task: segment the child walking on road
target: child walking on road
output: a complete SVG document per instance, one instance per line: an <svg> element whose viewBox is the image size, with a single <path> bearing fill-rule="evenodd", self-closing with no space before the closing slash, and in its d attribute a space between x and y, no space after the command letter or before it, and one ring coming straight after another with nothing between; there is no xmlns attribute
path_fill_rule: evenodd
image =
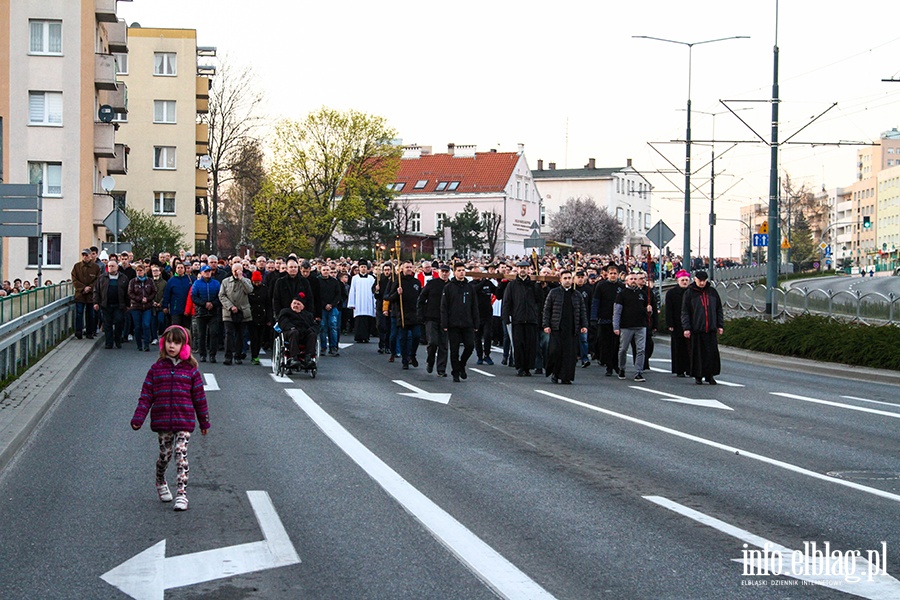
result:
<svg viewBox="0 0 900 600"><path fill-rule="evenodd" d="M188 331L181 326L173 325L166 329L160 340L160 357L151 367L142 386L139 402L130 424L135 431L140 429L149 411L151 419L151 430L158 434L160 451L156 466L156 488L161 502L171 502L173 497L165 478L166 469L174 453L177 470L177 479L174 509L178 511L188 510L186 491L189 471L187 449L191 434L195 428L195 414L199 422L202 435L206 435L210 426L208 408L201 375L197 368L197 362L191 355Z"/></svg>

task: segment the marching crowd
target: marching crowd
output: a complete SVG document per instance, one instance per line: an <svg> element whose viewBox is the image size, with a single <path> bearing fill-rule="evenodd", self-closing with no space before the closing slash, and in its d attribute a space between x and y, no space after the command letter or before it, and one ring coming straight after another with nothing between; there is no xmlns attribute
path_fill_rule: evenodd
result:
<svg viewBox="0 0 900 600"><path fill-rule="evenodd" d="M517 258L493 261L383 261L373 267L367 260L279 258L234 257L224 262L214 255L164 252L154 257L136 261L131 253L109 254L87 247L72 271L76 306L76 337L92 338L102 329L107 350L133 340L138 350L148 351L169 324L190 329L194 354L200 362L215 362L222 351L225 365L259 362L260 350L271 350L277 323L296 367L314 367L317 353L303 351L319 344L321 356L339 357L340 334L352 333L356 343L378 342L377 352L406 369L419 367L419 345L424 345L425 371L457 381L467 379L466 367L473 353L478 365L493 365L492 348L502 348L501 364L515 368L516 376L546 375L553 383L573 383L577 366L601 365L606 375L626 379L626 367L633 364L633 381L645 382L659 321L660 288L653 283L655 264L647 257L583 256ZM724 328L722 304L705 271L679 271L672 274L678 282L665 296L665 324L671 337L672 373L714 385L720 367L716 340Z"/></svg>

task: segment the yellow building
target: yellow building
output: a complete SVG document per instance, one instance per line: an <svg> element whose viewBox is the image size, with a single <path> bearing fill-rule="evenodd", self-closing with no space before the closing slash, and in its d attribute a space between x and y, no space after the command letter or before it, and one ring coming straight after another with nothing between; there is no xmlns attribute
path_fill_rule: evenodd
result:
<svg viewBox="0 0 900 600"><path fill-rule="evenodd" d="M878 183L877 194L877 219L874 226L876 230L876 249L880 264L892 269L897 267L900 257L900 203L900 166L893 166L879 172L877 176Z"/></svg>
<svg viewBox="0 0 900 600"><path fill-rule="evenodd" d="M106 229L101 225L110 208L108 198L101 195L100 180L124 161L124 146L116 143L115 124L99 121L99 106L109 105L119 112L126 112L124 86L117 85L113 52L127 52L126 24L116 16L117 0L0 0L0 136L2 152L2 183L41 183L43 199L42 238L7 238L2 240L2 278L36 278L39 269L38 256L42 256L42 277L56 282L69 277L71 268L80 258L80 249L99 244Z"/></svg>
<svg viewBox="0 0 900 600"><path fill-rule="evenodd" d="M116 55L118 77L128 85L128 115L117 115L119 137L129 148L127 176L116 177L115 195L119 203L156 215L181 228L185 235L187 250L194 250L197 246L204 247L207 236L207 171L198 167L198 157L208 154L208 125L198 122L198 115L208 111L209 77L200 74L197 56L214 55L214 49L197 47L196 31L187 29L144 28L135 25L128 28L129 42L128 53ZM176 252L181 248L159 248Z"/></svg>

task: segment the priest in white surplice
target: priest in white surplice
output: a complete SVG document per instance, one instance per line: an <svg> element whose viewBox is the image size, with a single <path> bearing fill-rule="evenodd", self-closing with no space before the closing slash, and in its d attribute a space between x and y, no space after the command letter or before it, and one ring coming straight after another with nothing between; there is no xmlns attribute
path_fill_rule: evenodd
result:
<svg viewBox="0 0 900 600"><path fill-rule="evenodd" d="M373 287L375 280L368 272L369 264L365 261L359 261L358 266L358 275L354 276L351 281L347 307L354 310L355 325L354 336L356 343L368 343L370 335L375 329L375 319L376 311Z"/></svg>

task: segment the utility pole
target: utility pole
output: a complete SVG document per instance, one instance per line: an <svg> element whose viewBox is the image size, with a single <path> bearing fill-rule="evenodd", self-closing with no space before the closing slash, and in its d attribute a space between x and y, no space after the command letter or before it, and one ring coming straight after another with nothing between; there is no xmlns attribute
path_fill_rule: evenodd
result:
<svg viewBox="0 0 900 600"><path fill-rule="evenodd" d="M775 44L773 50L773 77L772 96L770 181L768 216L768 248L766 313L774 318L777 309L776 295L780 258L779 205L778 154L778 138L779 98L778 67L779 51L777 39L778 31L778 4L776 0L776 11Z"/></svg>

